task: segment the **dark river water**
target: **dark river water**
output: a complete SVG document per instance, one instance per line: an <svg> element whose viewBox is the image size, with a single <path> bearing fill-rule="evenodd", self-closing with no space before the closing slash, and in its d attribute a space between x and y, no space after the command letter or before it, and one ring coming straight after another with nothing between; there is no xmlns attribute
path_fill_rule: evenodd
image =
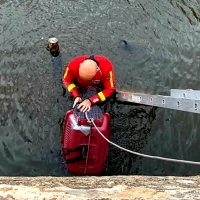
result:
<svg viewBox="0 0 200 200"><path fill-rule="evenodd" d="M169 95L171 88L200 90L200 76L200 1L196 0L116 0L112 1L82 0L78 1L74 0L0 0L0 139L0 175L15 176L26 175L31 176L48 175L59 176L68 175L63 166L60 154L61 146L60 142L61 134L60 128L64 114L67 110L71 109L72 101L63 89L60 79L65 66L74 56L85 54L101 54L106 56L114 63L117 82L117 90L152 94ZM196 114L166 109L138 105L134 105L111 101L105 107L112 117L111 128L111 141L131 150L151 155L187 160L199 161L200 147L200 116ZM111 146L103 175L136 175L196 175L200 173L200 166L189 165L149 159L136 156ZM53 36L59 39L62 63L55 68L52 64L51 57L46 48L47 40ZM124 46L123 40L128 41L128 46Z"/></svg>

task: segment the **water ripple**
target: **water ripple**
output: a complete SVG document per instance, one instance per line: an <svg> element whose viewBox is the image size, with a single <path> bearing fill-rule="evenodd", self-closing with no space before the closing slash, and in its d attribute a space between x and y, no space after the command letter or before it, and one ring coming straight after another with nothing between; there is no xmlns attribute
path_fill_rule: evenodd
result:
<svg viewBox="0 0 200 200"><path fill-rule="evenodd" d="M57 153L60 149L60 126L59 121L63 116L66 110L71 108L71 101L67 95L63 95L62 85L60 80L65 64L71 60L75 55L86 54L103 54L110 58L114 64L118 90L122 90L160 94L168 94L170 88L194 88L199 89L199 61L200 57L199 48L200 41L199 37L200 29L198 25L199 19L199 1L168 1L162 2L158 1L152 2L145 0L131 2L121 1L105 1L87 0L75 1L17 0L15 1L1 1L0 16L0 102L2 106L0 122L0 131L2 135L2 156L3 164L0 170L1 174L28 174L36 175L63 174L62 170L56 165ZM108 109L112 117L112 140L118 142L123 146L135 150L162 154L166 152L173 157L173 151L169 154L168 147L179 152L181 157L190 155L185 149L191 150L198 140L198 125L199 117L192 116L193 123L190 124L186 116L181 116L160 109L156 114L150 108L119 104L115 102L108 105ZM162 173L163 167L161 163L151 164L144 160L129 156L125 153L111 147L105 174L124 174L145 173L149 170L152 174L157 173ZM60 43L62 64L58 69L54 69L51 63L51 57L45 49L48 38L56 35ZM182 120L186 120L187 128L183 126ZM169 167L163 171L168 174L171 168ZM159 145L165 138L165 145ZM176 170L183 173L183 167ZM158 170L153 171L156 165ZM180 139L183 134L184 140ZM179 124L177 129L175 123ZM6 166L11 166L7 170Z"/></svg>

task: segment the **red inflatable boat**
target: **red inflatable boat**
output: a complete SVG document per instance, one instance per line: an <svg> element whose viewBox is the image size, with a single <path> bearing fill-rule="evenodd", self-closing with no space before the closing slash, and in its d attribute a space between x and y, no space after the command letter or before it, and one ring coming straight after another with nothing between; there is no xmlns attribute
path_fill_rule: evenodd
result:
<svg viewBox="0 0 200 200"><path fill-rule="evenodd" d="M99 134L97 130L92 123L89 123L84 113L80 112L76 109L66 112L65 118L65 122L62 133L62 153L66 162L66 167L70 173L82 175L97 175L101 173L105 165L109 145L107 141ZM94 119L94 122L98 129L106 138L110 139L110 115L107 113L103 113L99 106L92 106L90 111L86 114L89 119Z"/></svg>

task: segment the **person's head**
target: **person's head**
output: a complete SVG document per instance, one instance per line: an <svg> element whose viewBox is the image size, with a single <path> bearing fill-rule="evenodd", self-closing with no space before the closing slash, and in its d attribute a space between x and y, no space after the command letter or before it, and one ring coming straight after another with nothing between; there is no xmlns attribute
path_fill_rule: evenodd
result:
<svg viewBox="0 0 200 200"><path fill-rule="evenodd" d="M88 59L84 60L80 65L79 70L79 74L80 78L86 81L88 81L92 79L96 74L97 70L97 64L94 60Z"/></svg>

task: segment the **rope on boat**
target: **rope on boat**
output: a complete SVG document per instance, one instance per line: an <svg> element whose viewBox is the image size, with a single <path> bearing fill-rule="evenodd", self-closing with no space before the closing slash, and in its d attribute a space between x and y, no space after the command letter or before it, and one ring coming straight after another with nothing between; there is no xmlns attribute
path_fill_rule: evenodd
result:
<svg viewBox="0 0 200 200"><path fill-rule="evenodd" d="M92 123L100 135L109 143L116 147L129 153L137 155L143 157L154 159L167 161L172 162L180 163L189 164L196 165L200 165L200 162L199 162L184 160L175 159L162 157L149 155L140 153L133 151L129 150L118 145L112 142L103 135L94 122L94 119L92 118L89 119L87 115L87 111L86 113L86 117L89 123Z"/></svg>
<svg viewBox="0 0 200 200"><path fill-rule="evenodd" d="M84 176L86 174L88 161L89 155L89 151L91 138L91 130L90 128L89 138L88 145L88 149L86 159L85 167L84 172Z"/></svg>

